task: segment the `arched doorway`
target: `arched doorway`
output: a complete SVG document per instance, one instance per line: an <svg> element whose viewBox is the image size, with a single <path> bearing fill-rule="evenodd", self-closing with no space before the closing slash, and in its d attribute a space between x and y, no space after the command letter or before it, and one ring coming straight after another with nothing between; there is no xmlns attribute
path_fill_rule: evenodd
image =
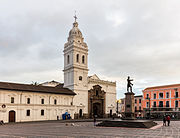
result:
<svg viewBox="0 0 180 138"><path fill-rule="evenodd" d="M82 118L82 109L80 109L79 112L79 117Z"/></svg>
<svg viewBox="0 0 180 138"><path fill-rule="evenodd" d="M93 106L93 111L94 117L96 114L97 117L101 117L101 112L102 114L101 108L101 104L99 103L94 103Z"/></svg>
<svg viewBox="0 0 180 138"><path fill-rule="evenodd" d="M88 113L90 118L93 118L95 115L100 118L107 116L105 114L106 108L104 107L106 107L105 103L106 99L106 93L105 93L103 89L102 91L102 87L98 85L94 85L96 86L92 86L94 87L88 91Z"/></svg>
<svg viewBox="0 0 180 138"><path fill-rule="evenodd" d="M11 110L10 112L9 110L9 122L15 122L15 111Z"/></svg>

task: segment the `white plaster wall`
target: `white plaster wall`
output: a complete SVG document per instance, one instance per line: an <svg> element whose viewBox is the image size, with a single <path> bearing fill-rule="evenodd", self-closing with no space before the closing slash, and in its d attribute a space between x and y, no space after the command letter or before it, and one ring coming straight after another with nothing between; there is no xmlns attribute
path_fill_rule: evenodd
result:
<svg viewBox="0 0 180 138"><path fill-rule="evenodd" d="M56 120L58 115L62 120L62 114L64 114L66 112L70 113L72 118L74 118L75 106L70 104L74 103L73 102L73 96L67 95L50 94L31 92L21 92L4 90L0 90L0 120L4 120L2 121L7 122L9 121L9 111L14 110L16 113L16 122L30 121L47 120ZM30 110L30 116L26 116L26 111L29 110ZM41 112L42 108L44 111L44 116L41 116ZM11 97L14 97L14 103L11 103ZM30 98L30 104L27 104L27 98ZM44 98L44 104L41 104L41 99ZM54 102L54 98L55 99L57 100L57 104L55 106ZM6 105L6 108L2 108L3 103L4 104Z"/></svg>

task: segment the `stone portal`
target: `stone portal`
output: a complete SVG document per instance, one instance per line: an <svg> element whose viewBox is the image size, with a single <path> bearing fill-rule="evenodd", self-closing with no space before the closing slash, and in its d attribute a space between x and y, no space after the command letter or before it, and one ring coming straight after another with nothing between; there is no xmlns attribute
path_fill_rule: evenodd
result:
<svg viewBox="0 0 180 138"><path fill-rule="evenodd" d="M101 118L105 116L105 94L107 94L103 91L101 86L97 85L94 85L96 86L92 86L94 87L88 91L88 108L89 118L93 118L96 114L96 117L100 117Z"/></svg>

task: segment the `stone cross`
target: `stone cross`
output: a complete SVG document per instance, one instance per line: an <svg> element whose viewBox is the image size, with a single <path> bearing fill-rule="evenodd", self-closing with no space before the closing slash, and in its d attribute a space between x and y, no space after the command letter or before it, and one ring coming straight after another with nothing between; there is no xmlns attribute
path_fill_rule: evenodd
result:
<svg viewBox="0 0 180 138"><path fill-rule="evenodd" d="M75 10L75 17L74 15L75 21L75 23L77 19L76 12Z"/></svg>

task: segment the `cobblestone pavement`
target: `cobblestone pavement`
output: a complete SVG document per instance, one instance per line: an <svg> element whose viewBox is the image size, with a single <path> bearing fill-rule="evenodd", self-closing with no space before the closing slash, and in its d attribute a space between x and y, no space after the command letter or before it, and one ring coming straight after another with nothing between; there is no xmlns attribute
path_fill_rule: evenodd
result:
<svg viewBox="0 0 180 138"><path fill-rule="evenodd" d="M0 127L0 138L35 138L33 137L42 138L75 138L73 137L88 138L90 137L95 138L146 138L150 137L163 138L179 138L180 136L180 121L172 121L169 127L162 126L162 122L156 122L160 125L156 128L152 129L133 128L103 127L95 127L93 126L93 122L78 122L71 124L73 123L61 123L57 121L58 122L44 122L28 123L8 124L1 126Z"/></svg>

